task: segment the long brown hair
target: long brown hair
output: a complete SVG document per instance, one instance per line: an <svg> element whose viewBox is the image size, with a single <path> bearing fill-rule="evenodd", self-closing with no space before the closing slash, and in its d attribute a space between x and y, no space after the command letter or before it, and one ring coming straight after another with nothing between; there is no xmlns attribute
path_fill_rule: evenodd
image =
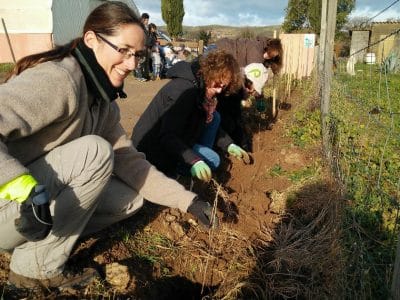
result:
<svg viewBox="0 0 400 300"><path fill-rule="evenodd" d="M89 14L84 25L83 30L82 37L73 40L65 45L57 46L53 49L21 58L16 64L13 69L8 75L6 80L8 80L12 77L21 73L25 70L47 61L60 60L69 55L75 48L86 32L91 31L102 34L111 36L114 35L121 25L131 24L135 24L144 29L143 25L140 21L140 19L125 3L117 1L107 1L96 8Z"/></svg>
<svg viewBox="0 0 400 300"><path fill-rule="evenodd" d="M221 82L225 80L229 80L230 82L226 89L226 92L232 93L238 90L242 85L242 75L238 64L235 58L230 54L223 50L216 50L211 52L206 56L200 58L200 72L202 75L206 85L209 86L214 82Z"/></svg>

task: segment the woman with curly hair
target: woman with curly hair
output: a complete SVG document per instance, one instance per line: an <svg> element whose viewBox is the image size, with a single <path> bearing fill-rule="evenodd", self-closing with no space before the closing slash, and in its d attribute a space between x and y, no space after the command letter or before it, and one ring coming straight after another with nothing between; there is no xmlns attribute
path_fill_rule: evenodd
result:
<svg viewBox="0 0 400 300"><path fill-rule="evenodd" d="M157 94L144 112L134 128L132 137L133 143L138 149L146 154L146 158L159 169L171 177L179 173L185 174L190 172L192 176L204 181L210 181L213 171L220 165L220 158L218 153L214 151L214 145L219 148L244 161L248 161L248 154L238 146L234 144L232 140L220 127L220 114L216 111L217 95L223 93L235 93L242 85L242 77L238 64L232 55L222 51L215 51L193 62L178 62L167 73L167 77L172 79Z"/></svg>
<svg viewBox="0 0 400 300"><path fill-rule="evenodd" d="M242 101L252 95L258 98L263 98L263 88L268 79L268 75L275 75L279 73L282 67L283 49L280 39L274 38L266 38L248 39L244 38L234 39L224 38L216 41L217 49L222 49L232 54L237 60L239 65L243 70L244 83L243 87L236 92L228 95L219 95L217 110L221 116L221 127L232 137L233 141L247 151L252 152L252 145L251 134L245 130L244 122L242 116ZM268 73L268 68L272 71Z"/></svg>

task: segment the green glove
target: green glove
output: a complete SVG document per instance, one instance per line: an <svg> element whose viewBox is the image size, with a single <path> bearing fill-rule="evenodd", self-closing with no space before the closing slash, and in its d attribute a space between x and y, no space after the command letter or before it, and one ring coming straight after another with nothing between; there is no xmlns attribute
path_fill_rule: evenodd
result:
<svg viewBox="0 0 400 300"><path fill-rule="evenodd" d="M249 164L250 162L250 157L248 153L240 147L238 145L231 143L228 147L228 153L233 156L243 161L244 163Z"/></svg>
<svg viewBox="0 0 400 300"><path fill-rule="evenodd" d="M196 177L201 180L207 182L211 180L212 175L211 170L207 164L204 161L200 160L201 161L197 161L191 168L191 175L194 177Z"/></svg>

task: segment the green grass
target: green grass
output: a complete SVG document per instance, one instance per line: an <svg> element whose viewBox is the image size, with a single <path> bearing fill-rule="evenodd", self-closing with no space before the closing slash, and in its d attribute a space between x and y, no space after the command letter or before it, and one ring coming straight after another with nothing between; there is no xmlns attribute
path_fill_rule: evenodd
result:
<svg viewBox="0 0 400 300"><path fill-rule="evenodd" d="M332 86L330 103L332 108L329 117L330 139L333 151L333 160L331 164L334 168L335 174L345 186L345 199L347 204L343 213L341 242L345 259L342 282L344 293L348 299L388 299L398 234L400 193L400 75L381 73L378 65L357 64L355 77L338 71L335 75ZM287 133L292 139L294 144L305 149L321 141L320 118L320 110L310 108L318 106L310 100L296 110L291 126L287 128ZM315 167L309 167L286 174L292 182L299 182L313 176L319 169ZM279 166L273 166L269 175L279 175L283 173ZM287 204L289 208L296 200L288 195ZM304 99L312 99L309 94L306 89Z"/></svg>
<svg viewBox="0 0 400 300"><path fill-rule="evenodd" d="M7 73L13 69L14 65L13 63L0 63L0 73Z"/></svg>
<svg viewBox="0 0 400 300"><path fill-rule="evenodd" d="M364 299L388 299L391 282L392 266L394 262L398 230L400 167L399 155L400 151L400 75L381 73L378 65L357 64L355 77L344 73L338 73L333 83L331 102L331 114L330 118L331 138L338 173L346 187L346 197L349 202L343 221L344 233L343 241L344 249L348 252L347 273L347 293L350 298L354 297Z"/></svg>
<svg viewBox="0 0 400 300"><path fill-rule="evenodd" d="M269 171L269 175L272 177L278 177L283 175L287 172L278 164L275 164Z"/></svg>

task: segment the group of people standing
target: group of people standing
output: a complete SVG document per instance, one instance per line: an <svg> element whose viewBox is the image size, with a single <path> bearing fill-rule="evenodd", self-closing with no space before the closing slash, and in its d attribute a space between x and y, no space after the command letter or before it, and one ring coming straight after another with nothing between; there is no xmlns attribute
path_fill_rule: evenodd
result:
<svg viewBox="0 0 400 300"><path fill-rule="evenodd" d="M184 60L191 60L191 53L186 49L184 45L181 45L177 53L171 43L165 46L161 46L158 37L157 26L153 23L149 23L149 19L150 17L148 13L142 13L141 18L141 22L144 26L146 38L145 44L146 50L146 55L139 63L137 67L134 71L134 75L137 80L141 82L145 82L151 79L154 80L158 80L165 77L167 70L173 65L179 61Z"/></svg>
<svg viewBox="0 0 400 300"><path fill-rule="evenodd" d="M154 77L152 78L160 78L160 73L161 59L157 37L157 26L153 23L149 23L149 19L150 17L148 13L142 13L140 20L143 25L144 30L145 34L145 54L142 60L138 64L135 70L134 69L134 74L137 80L142 82L146 81L150 79L150 73L152 73Z"/></svg>
<svg viewBox="0 0 400 300"><path fill-rule="evenodd" d="M28 56L19 60L5 83L0 86L0 250L11 251L9 282L18 287L30 288L40 286L51 288L86 285L100 274L94 269L88 268L79 273L69 273L65 267L69 256L78 238L93 233L133 215L148 201L189 213L206 229L218 223L209 203L184 187L175 180L177 174L192 176L207 183L221 162L220 152L224 152L247 163L250 155L234 132L239 128L225 125L237 121L240 105L230 110L230 97L238 98L251 93L261 94L259 78L265 64L283 54L278 48L274 58L266 47L260 53L262 62L247 71L243 71L234 54L218 49L191 62L179 61L167 71L166 76L171 79L156 95L137 123L130 139L120 124L120 114L116 99L126 97L123 88L124 79L150 56L144 22L123 2L108 0L93 10L87 18L81 36L64 45L45 52Z"/></svg>

